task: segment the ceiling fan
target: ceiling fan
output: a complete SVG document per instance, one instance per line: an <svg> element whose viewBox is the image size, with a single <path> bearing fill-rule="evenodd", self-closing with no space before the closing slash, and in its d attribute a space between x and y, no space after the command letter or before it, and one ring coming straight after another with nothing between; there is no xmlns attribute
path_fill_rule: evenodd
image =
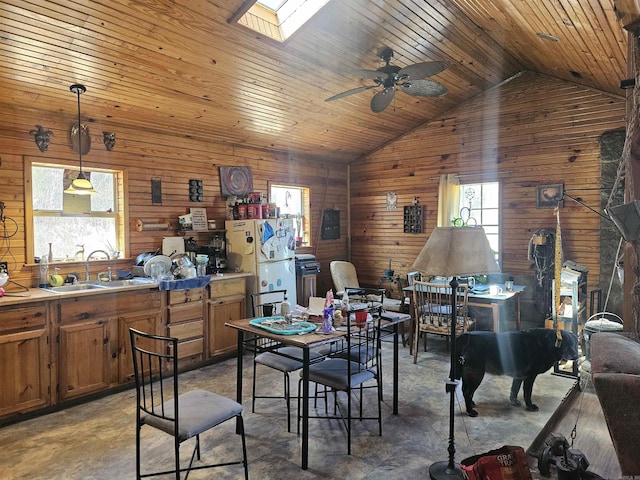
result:
<svg viewBox="0 0 640 480"><path fill-rule="evenodd" d="M361 86L335 95L325 100L327 102L333 101L354 94L377 87L384 87L381 91L375 94L371 101L371 110L376 113L381 112L389 105L394 98L396 87L401 91L414 96L437 97L447 94L447 89L442 85L426 78L439 73L446 69L446 63L441 61L421 62L401 68L401 67L389 64L394 55L392 48L385 47L378 55L386 64L376 70L354 70L354 73L374 81L376 85Z"/></svg>

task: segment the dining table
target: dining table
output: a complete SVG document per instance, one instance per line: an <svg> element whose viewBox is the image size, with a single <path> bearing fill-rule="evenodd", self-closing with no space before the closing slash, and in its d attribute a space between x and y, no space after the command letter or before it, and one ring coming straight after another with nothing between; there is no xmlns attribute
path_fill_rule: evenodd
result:
<svg viewBox="0 0 640 480"><path fill-rule="evenodd" d="M244 353L247 340L254 342L260 338L264 338L276 341L285 346L300 347L303 353L302 364L302 403L301 428L302 441L301 466L303 470L308 469L309 437L309 377L310 351L317 347L339 341L347 335L346 329L337 329L325 334L320 329L321 322L315 331L302 334L280 333L268 330L252 323L252 318L233 320L225 323L225 326L237 330L237 380L236 401L242 405L243 391L243 379ZM393 397L392 410L394 415L398 415L398 376L399 372L398 359L398 342L399 338L398 326L402 323L411 319L410 315L393 312L385 312L382 316L379 328L393 337Z"/></svg>

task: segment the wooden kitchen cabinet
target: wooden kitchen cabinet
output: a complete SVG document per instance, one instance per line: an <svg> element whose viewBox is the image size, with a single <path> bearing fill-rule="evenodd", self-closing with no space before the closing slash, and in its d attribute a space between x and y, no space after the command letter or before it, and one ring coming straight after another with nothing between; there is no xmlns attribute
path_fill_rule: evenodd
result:
<svg viewBox="0 0 640 480"><path fill-rule="evenodd" d="M106 389L117 382L117 347L111 339L117 338L117 322L115 317L107 316L99 316L82 321L63 321L58 330L59 361L58 378L58 400L63 401Z"/></svg>
<svg viewBox="0 0 640 480"><path fill-rule="evenodd" d="M204 288L182 290L167 290L167 327L168 335L179 339L178 348L178 362L179 368L185 368L197 365L204 360L204 320L205 316L204 297Z"/></svg>
<svg viewBox="0 0 640 480"><path fill-rule="evenodd" d="M51 379L49 349L49 327L46 302L0 308L0 418L15 413L22 413L48 406L51 400Z"/></svg>
<svg viewBox="0 0 640 480"><path fill-rule="evenodd" d="M119 383L125 383L134 380L134 375L133 358L131 354L131 343L129 329L132 328L145 333L154 334L165 334L161 330L160 312L158 308L155 312L148 312L119 316L118 320L119 328L119 342L120 346L119 351Z"/></svg>
<svg viewBox="0 0 640 480"><path fill-rule="evenodd" d="M212 282L209 287L207 338L208 356L212 357L233 352L237 350L237 331L225 326L226 321L241 319L246 317L246 281L245 277L225 280L220 280Z"/></svg>
<svg viewBox="0 0 640 480"><path fill-rule="evenodd" d="M58 368L57 387L59 400L63 401L104 390L132 379L133 371L128 328L132 327L155 333L161 331L161 309L160 292L150 289L78 297L60 300L57 323L57 348Z"/></svg>

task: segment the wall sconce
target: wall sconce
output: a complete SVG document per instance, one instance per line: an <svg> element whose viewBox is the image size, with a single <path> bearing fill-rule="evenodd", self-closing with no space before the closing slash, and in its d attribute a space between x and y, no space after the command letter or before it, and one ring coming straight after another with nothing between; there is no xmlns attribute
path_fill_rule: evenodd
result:
<svg viewBox="0 0 640 480"><path fill-rule="evenodd" d="M81 122L80 105L80 95L86 92L86 86L79 84L74 84L70 86L70 91L77 95L78 115L78 122L77 135L79 159L79 166L80 170L77 177L63 193L85 195L97 193L93 187L90 181L84 174L82 168L82 153L83 149L82 144L83 130Z"/></svg>
<svg viewBox="0 0 640 480"><path fill-rule="evenodd" d="M39 150L43 153L47 151L49 147L50 140L50 136L53 135L53 132L49 130L45 130L41 125L36 125L37 130L31 130L29 133L35 137L35 142Z"/></svg>

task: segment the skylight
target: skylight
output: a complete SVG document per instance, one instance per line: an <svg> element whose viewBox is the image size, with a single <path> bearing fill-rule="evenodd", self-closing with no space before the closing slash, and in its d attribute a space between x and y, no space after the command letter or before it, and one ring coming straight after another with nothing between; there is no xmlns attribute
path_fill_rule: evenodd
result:
<svg viewBox="0 0 640 480"><path fill-rule="evenodd" d="M257 0L237 19L237 23L280 42L284 42L300 28L330 0Z"/></svg>

